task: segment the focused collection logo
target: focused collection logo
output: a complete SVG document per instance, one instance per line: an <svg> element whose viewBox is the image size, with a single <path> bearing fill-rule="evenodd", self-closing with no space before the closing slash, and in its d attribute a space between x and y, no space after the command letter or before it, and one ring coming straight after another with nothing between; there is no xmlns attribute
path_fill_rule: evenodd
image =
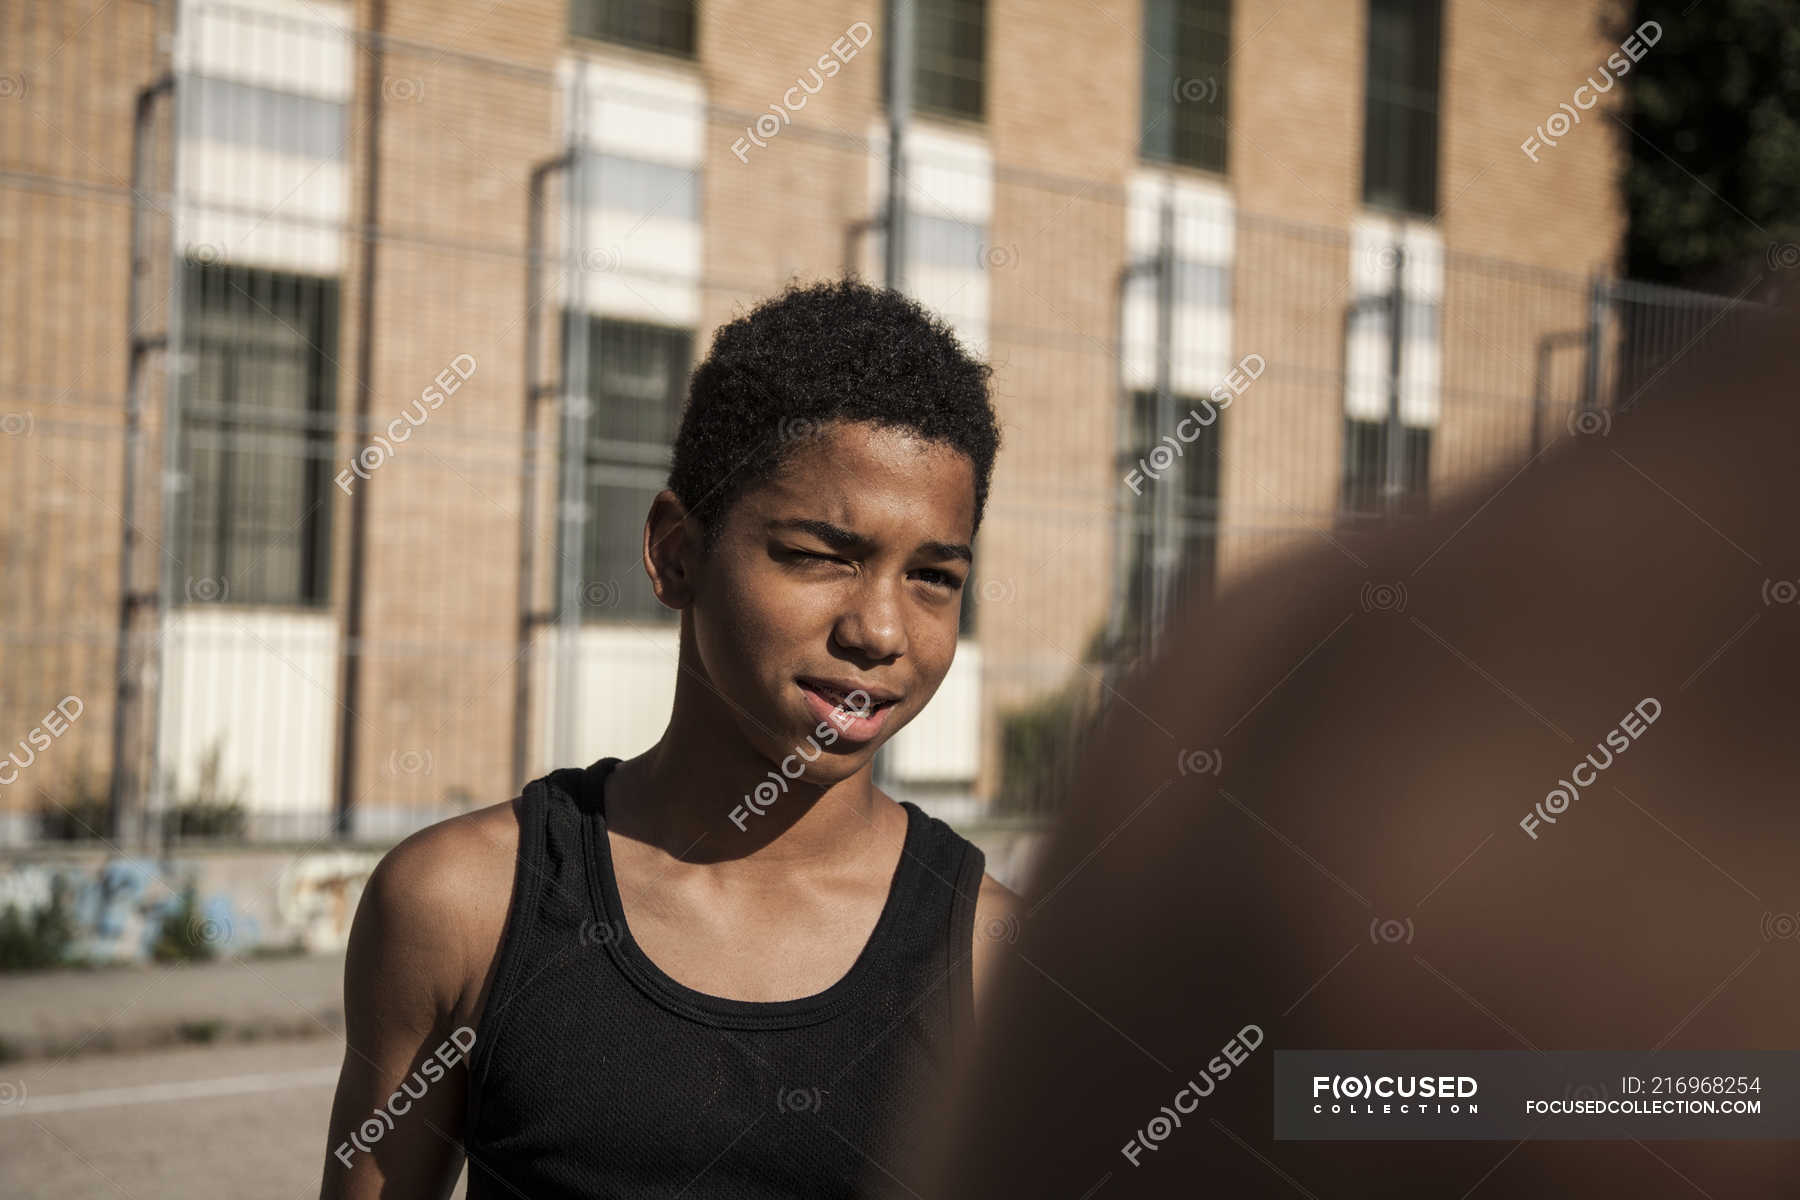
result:
<svg viewBox="0 0 1800 1200"><path fill-rule="evenodd" d="M1332 1074L1312 1076L1312 1112L1321 1115L1365 1115L1474 1114L1479 1112L1479 1104L1474 1102L1479 1090L1478 1080L1468 1075L1351 1075Z"/></svg>

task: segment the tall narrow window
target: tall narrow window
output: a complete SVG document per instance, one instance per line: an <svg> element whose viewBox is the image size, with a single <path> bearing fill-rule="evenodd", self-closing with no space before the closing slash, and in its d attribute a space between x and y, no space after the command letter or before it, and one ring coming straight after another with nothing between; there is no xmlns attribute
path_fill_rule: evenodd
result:
<svg viewBox="0 0 1800 1200"><path fill-rule="evenodd" d="M1373 516L1385 512L1388 491L1389 427L1385 422L1346 417L1342 482L1340 504L1344 513ZM1432 428L1401 425L1398 510L1410 513L1423 511L1427 502Z"/></svg>
<svg viewBox="0 0 1800 1200"><path fill-rule="evenodd" d="M183 346L194 366L183 395L185 464L188 480L181 531L187 598L240 604L321 605L327 600L338 302L336 281L220 264L189 263L185 276Z"/></svg>
<svg viewBox="0 0 1800 1200"><path fill-rule="evenodd" d="M1130 500L1130 542L1126 582L1124 648L1128 654L1147 650L1153 633L1151 622L1159 585L1165 601L1204 581L1209 587L1215 575L1221 470L1221 428L1223 414L1197 397L1175 396L1176 429L1161 428L1155 391L1131 392L1133 435L1129 463L1148 457L1165 433L1183 439L1193 436L1159 479L1142 478ZM1155 517L1161 488L1175 489L1173 527L1159 534ZM1160 569L1162 545L1168 545L1174 569L1166 574ZM1188 416L1193 411L1215 418L1203 426Z"/></svg>
<svg viewBox="0 0 1800 1200"><path fill-rule="evenodd" d="M1352 224L1350 294L1345 332L1344 408L1345 420L1339 505L1345 514L1423 511L1427 504L1433 433L1440 417L1443 350L1444 255L1440 236L1427 224L1394 215L1361 213ZM1396 307L1401 310L1398 331L1392 325ZM1399 376L1392 376L1398 355Z"/></svg>
<svg viewBox="0 0 1800 1200"><path fill-rule="evenodd" d="M1366 62L1363 200L1369 205L1427 215L1436 209L1441 22L1441 0L1369 0Z"/></svg>
<svg viewBox="0 0 1800 1200"><path fill-rule="evenodd" d="M570 32L577 36L618 43L688 57L696 53L696 5L694 0L571 0L569 11Z"/></svg>
<svg viewBox="0 0 1800 1200"><path fill-rule="evenodd" d="M1231 0L1146 0L1139 149L1143 158L1222 171L1226 169L1228 108L1227 63L1230 56Z"/></svg>
<svg viewBox="0 0 1800 1200"><path fill-rule="evenodd" d="M351 5L284 2L241 5L186 1L180 5L180 45L174 49L175 87L173 110L180 144L175 229L183 251L203 262L227 261L314 278L339 278L344 270L344 228L350 221L351 120L356 54Z"/></svg>
<svg viewBox="0 0 1800 1200"><path fill-rule="evenodd" d="M915 0L914 106L917 111L974 120L982 120L985 113L986 0ZM883 104L888 102L888 82L885 70L880 77Z"/></svg>
<svg viewBox="0 0 1800 1200"><path fill-rule="evenodd" d="M650 502L666 483L670 452L683 405L692 347L691 330L592 316L588 328L588 393L592 403L588 423L586 474L588 511L582 558L582 608L585 619L673 620L677 615L659 603L645 582L641 566L642 531Z"/></svg>

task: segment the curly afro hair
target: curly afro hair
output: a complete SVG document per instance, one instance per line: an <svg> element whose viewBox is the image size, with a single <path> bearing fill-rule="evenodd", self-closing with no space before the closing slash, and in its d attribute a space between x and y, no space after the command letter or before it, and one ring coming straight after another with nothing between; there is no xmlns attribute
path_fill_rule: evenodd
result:
<svg viewBox="0 0 1800 1200"><path fill-rule="evenodd" d="M675 443L667 486L703 524L702 551L713 549L732 502L774 475L806 436L835 421L864 421L900 428L955 449L972 461L975 479L975 529L979 529L1001 436L987 388L993 368L968 354L947 325L904 294L847 277L809 285L793 284L717 330L707 357L692 373L688 399Z"/></svg>

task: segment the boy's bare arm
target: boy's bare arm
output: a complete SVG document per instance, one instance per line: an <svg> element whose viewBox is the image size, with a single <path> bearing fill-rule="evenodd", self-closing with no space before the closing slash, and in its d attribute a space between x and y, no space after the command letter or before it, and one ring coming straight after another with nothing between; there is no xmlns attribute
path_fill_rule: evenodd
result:
<svg viewBox="0 0 1800 1200"><path fill-rule="evenodd" d="M467 827L458 819L417 832L387 853L372 873L360 901L349 938L344 982L346 1052L332 1108L321 1192L321 1200L348 1200L385 1195L449 1197L462 1168L461 1140L472 1027L462 1016L466 997L468 924L457 915L470 898L456 865L475 851Z"/></svg>

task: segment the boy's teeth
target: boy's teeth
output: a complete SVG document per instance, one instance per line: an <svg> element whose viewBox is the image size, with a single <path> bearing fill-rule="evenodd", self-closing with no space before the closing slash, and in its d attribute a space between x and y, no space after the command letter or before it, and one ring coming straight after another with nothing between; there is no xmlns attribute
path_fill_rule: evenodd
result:
<svg viewBox="0 0 1800 1200"><path fill-rule="evenodd" d="M839 707L858 713L871 712L885 705L888 701L876 701L871 696L863 706L853 706L849 704L849 695L821 684L812 684L808 687L816 693L833 702Z"/></svg>
<svg viewBox="0 0 1800 1200"><path fill-rule="evenodd" d="M849 706L849 695L821 685L815 685L814 690L840 707L851 708L855 711L872 710L880 706L881 702L876 702L871 698L864 706Z"/></svg>

